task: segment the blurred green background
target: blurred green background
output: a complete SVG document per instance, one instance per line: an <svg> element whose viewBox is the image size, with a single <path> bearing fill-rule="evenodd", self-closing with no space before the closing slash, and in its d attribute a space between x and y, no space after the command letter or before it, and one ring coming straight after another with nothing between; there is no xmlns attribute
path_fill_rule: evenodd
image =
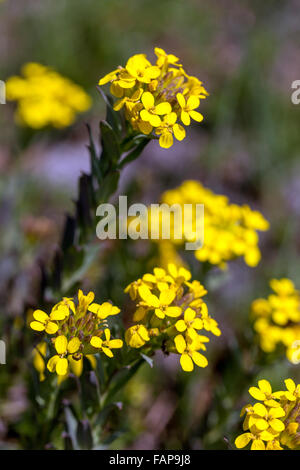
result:
<svg viewBox="0 0 300 470"><path fill-rule="evenodd" d="M40 262L48 263L59 240L65 213L73 210L73 200L77 193L76 183L81 172L90 170L85 122L89 122L97 136L99 119L104 118L104 105L96 89L99 78L127 60L133 53L147 53L152 61L155 45L180 57L186 70L201 79L211 96L200 105L205 118L202 124L189 127L187 138L168 150L161 150L156 141L151 143L140 158L126 169L121 179L120 192L129 195L129 202L158 202L161 193L187 179L197 179L216 192L228 195L232 202L245 203L261 211L270 222L272 228L261 237L262 260L256 269L247 268L242 260L231 262L225 276L217 271L207 282L210 311L220 324L223 335L211 342L208 352L209 367L187 375L180 371L177 359L156 356L152 370L146 364L126 390L119 419L125 432L110 444L112 448L157 449L161 448L226 449L225 435L231 444L240 429L239 410L248 401L246 389L260 377L268 378L277 388L288 375L300 382L299 366L291 366L282 354L267 358L260 354L248 319L251 300L268 294L268 280L273 277L289 277L300 287L300 159L300 107L291 103L291 83L300 78L300 5L298 1L220 0L205 1L155 0L63 0L59 1L7 0L0 4L0 80L19 73L24 62L36 61L54 68L83 87L93 99L92 109L67 130L30 132L15 125L13 117L14 104L0 105L0 295L0 336L8 340L8 365L0 365L0 445L5 448L30 447L30 425L22 425L30 407L26 378L31 351L30 336L19 339L17 331L27 309L39 305ZM94 289L98 299L112 298L117 305L125 305L124 286L151 267L151 259L142 245L122 242L107 251L107 256L95 260L82 283L84 289ZM191 267L196 278L198 268L196 264Z"/></svg>

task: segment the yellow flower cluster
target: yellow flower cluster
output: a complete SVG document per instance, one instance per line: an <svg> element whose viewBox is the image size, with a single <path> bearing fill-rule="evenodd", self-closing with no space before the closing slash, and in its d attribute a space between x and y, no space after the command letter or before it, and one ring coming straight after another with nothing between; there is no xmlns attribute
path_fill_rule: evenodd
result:
<svg viewBox="0 0 300 470"><path fill-rule="evenodd" d="M153 349L160 348L167 353L175 353L180 355L180 363L183 370L189 372L194 369L194 364L200 367L207 367L207 358L198 351L206 349L205 343L209 341L209 337L199 334L199 330L205 330L217 336L221 334L216 321L209 316L207 306L202 298L207 292L198 280L191 281L191 273L186 269L182 267L177 268L174 264L169 264L167 270L160 268L154 268L153 273L147 273L140 279L131 283L125 290L135 303L137 308L133 316L133 320L136 324L128 329L125 334L126 343L133 348L149 347Z"/></svg>
<svg viewBox="0 0 300 470"><path fill-rule="evenodd" d="M126 120L130 122L133 129L147 135L153 132L159 137L159 143L162 148L170 148L173 144L173 134L178 141L184 140L186 134L185 129L180 122L186 126L190 125L192 119L198 122L203 121L203 116L196 110L200 104L200 100L206 98L208 94L201 82L195 77L188 75L179 62L179 58L172 54L167 54L163 49L156 47L154 51L157 58L155 65L151 64L145 54L137 54L129 58L125 67L120 67L101 78L98 85L104 85L110 81L110 93L119 99L114 103L114 109L118 111L124 108Z"/></svg>
<svg viewBox="0 0 300 470"><path fill-rule="evenodd" d="M78 304L76 305L73 298L65 298L52 308L50 315L41 310L35 310L33 313L34 320L30 323L30 327L34 330L40 332L45 331L48 335L52 335L51 342L55 350L55 354L47 361L47 367L50 372L55 372L60 376L66 376L70 368L77 375L81 375L83 355L89 358L93 366L95 362L91 355L101 352L105 354L109 358L113 357L113 349L123 347L123 341L119 339L111 339L111 333L106 320L109 316L116 315L120 312L120 309L108 302L101 304L94 303L94 293L91 292L85 296L80 289L78 292ZM40 379L43 380L45 367L44 364L44 359L46 355L46 343L42 342L36 348L34 355L34 364L40 375Z"/></svg>
<svg viewBox="0 0 300 470"><path fill-rule="evenodd" d="M50 68L37 63L27 63L22 68L22 76L13 76L8 79L6 85L6 91L7 99L13 101L17 101L16 122L34 129L40 129L47 126L53 126L57 128L63 128L71 125L74 121L77 113L87 111L91 105L91 100L84 90L80 87Z"/></svg>
<svg viewBox="0 0 300 470"><path fill-rule="evenodd" d="M199 261L217 265L222 268L226 267L226 262L235 258L243 256L245 262L248 266L255 267L259 262L261 258L261 254L257 244L259 240L257 231L266 231L269 227L268 221L264 218L260 212L251 210L248 205L239 205L230 203L227 197L223 195L217 195L197 181L187 180L182 185L177 188L164 192L162 196L162 203L166 203L170 206L176 204L180 205L184 214L184 204L189 204L193 205L193 216L189 223L182 223L182 234L181 239L171 238L171 243L177 245L182 244L182 240L187 241L194 241L195 233L195 221L196 211L194 206L197 204L204 204L204 243L203 247L195 251L195 256ZM173 215L173 224L176 223L177 218ZM175 230L174 225L171 231L171 237Z"/></svg>
<svg viewBox="0 0 300 470"><path fill-rule="evenodd" d="M236 438L235 444L238 449L246 447L251 441L251 450L283 450L285 447L293 450L300 448L300 431L299 427L300 421L300 385L296 386L293 380L289 378L285 382L287 390L283 391L273 392L270 383L266 380L260 380L257 387L250 387L249 392L252 397L259 401L253 405L249 404L244 407L241 412L241 416L246 415L243 424L243 429L245 432Z"/></svg>
<svg viewBox="0 0 300 470"><path fill-rule="evenodd" d="M274 351L280 343L286 348L286 353L287 357L291 362L296 364L300 363L300 293L296 290L293 282L290 279L284 278L278 280L273 278L270 282L270 286L274 293L269 295L267 299L260 298L255 300L251 306L251 313L254 318L254 328L259 335L260 345L263 350L268 353Z"/></svg>

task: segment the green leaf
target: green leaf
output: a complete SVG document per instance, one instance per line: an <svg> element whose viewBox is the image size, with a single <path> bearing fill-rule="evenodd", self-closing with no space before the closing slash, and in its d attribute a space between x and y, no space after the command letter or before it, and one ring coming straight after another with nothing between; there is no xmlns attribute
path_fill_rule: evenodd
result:
<svg viewBox="0 0 300 470"><path fill-rule="evenodd" d="M120 113L114 110L113 107L113 100L110 96L105 94L101 88L101 87L97 86L97 89L101 95L106 105L106 120L109 125L110 125L117 135L121 134L122 130L122 124L120 116Z"/></svg>
<svg viewBox="0 0 300 470"><path fill-rule="evenodd" d="M111 383L111 387L107 394L106 398L105 403L108 403L117 392L121 390L134 375L142 364L145 362L142 358L141 360L139 360L131 366L127 366L127 367L120 370Z"/></svg>
<svg viewBox="0 0 300 470"><path fill-rule="evenodd" d="M118 138L112 127L105 121L100 121L101 141L102 150L101 157L101 171L103 176L107 174L110 169L116 167L117 163L121 157L121 153Z"/></svg>
<svg viewBox="0 0 300 470"><path fill-rule="evenodd" d="M148 137L144 137L133 150L128 153L121 161L118 166L119 169L123 168L124 166L138 158L146 146L150 141L151 139Z"/></svg>

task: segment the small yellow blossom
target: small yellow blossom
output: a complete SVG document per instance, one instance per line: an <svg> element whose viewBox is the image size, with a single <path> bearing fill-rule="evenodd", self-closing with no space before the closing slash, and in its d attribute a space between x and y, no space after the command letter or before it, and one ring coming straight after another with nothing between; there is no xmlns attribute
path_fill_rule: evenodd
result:
<svg viewBox="0 0 300 470"><path fill-rule="evenodd" d="M261 255L258 245L258 231L267 231L270 223L257 211L253 211L246 205L241 206L230 203L226 196L216 194L197 181L189 180L183 182L181 186L164 192L161 197L161 203L169 206L178 207L184 215L184 205L190 204L193 210L190 218L178 217L175 211L171 213L170 240L162 239L161 231L163 211L159 211L156 215L153 210L148 214L149 226L150 231L152 219L158 218L152 222L160 226L160 235L156 243L162 244L162 258L166 257L166 253L170 252L171 257L165 261L172 262L184 242L195 242L196 216L196 204L203 204L205 214L203 222L204 235L203 246L194 252L196 259L201 262L206 262L224 269L228 261L242 257L247 265L253 267L259 263Z"/></svg>
<svg viewBox="0 0 300 470"><path fill-rule="evenodd" d="M139 348L145 345L146 342L150 340L149 332L148 332L147 328L143 325L134 325L126 330L125 337L126 342L130 347L135 348Z"/></svg>
<svg viewBox="0 0 300 470"><path fill-rule="evenodd" d="M120 99L114 103L114 111L120 111L124 106L126 120L129 121L134 131L141 132L146 135L159 136L159 145L163 148L168 148L172 146L174 141L173 136L180 141L186 137L186 131L179 121L186 125L190 125L191 118L198 122L203 121L203 116L195 110L200 104L200 100L205 99L208 95L200 80L187 74L180 63L178 57L172 54L167 54L163 49L155 47L154 51L157 58L155 66L151 63L144 54L136 54L129 58L124 68L121 66L101 78L99 82L100 86L110 83L110 93Z"/></svg>
<svg viewBox="0 0 300 470"><path fill-rule="evenodd" d="M251 315L254 320L254 329L258 334L261 348L267 353L275 351L276 347L281 344L285 347L288 360L295 364L300 363L300 294L290 279L284 278L280 279L271 279L270 286L274 293L269 295L267 299L260 298L252 302L251 309Z"/></svg>
<svg viewBox="0 0 300 470"><path fill-rule="evenodd" d="M125 290L130 296L136 305L136 310L133 316L133 320L137 324L128 328L125 334L126 343L133 348L139 348L143 347L156 349L160 348L164 351L180 355L180 363L183 370L190 373L194 368L194 364L200 367L206 367L208 362L205 356L198 351L207 349L205 345L210 339L199 333L205 329L218 337L221 333L216 321L209 316L206 304L202 298L207 292L200 282L195 280L191 281L191 273L183 266L178 267L170 263L166 269L158 267L154 268L153 273L147 273L140 279L131 283Z"/></svg>
<svg viewBox="0 0 300 470"><path fill-rule="evenodd" d="M102 351L109 357L113 357L113 353L112 353L111 349L115 349L122 348L123 344L123 341L119 339L110 339L111 335L110 331L107 327L104 331L105 336L105 340L104 340L97 336L92 336L90 343L93 347Z"/></svg>
<svg viewBox="0 0 300 470"><path fill-rule="evenodd" d="M18 103L15 117L17 123L36 129L40 129L47 126L62 128L69 126L75 121L76 114L88 110L91 105L91 99L82 88L75 84L70 80L62 76L52 69L37 63L27 63L22 68L21 76L13 76L7 79L6 86L6 91L7 99Z"/></svg>
<svg viewBox="0 0 300 470"><path fill-rule="evenodd" d="M92 356L98 352L102 352L109 357L113 357L112 349L123 347L123 341L119 339L111 339L111 334L107 322L107 318L119 314L120 309L109 302L98 304L94 302L95 295L92 291L85 295L79 289L77 305L73 298L64 298L53 307L49 316L41 310L36 310L33 314L35 321L30 323L30 327L39 332L44 331L50 335L56 335L50 339L56 352L47 360L47 369L51 372L56 372L60 379L60 381L65 379L70 371L79 376L81 375L83 366L83 357L87 357L93 367L95 367L95 358ZM34 354L34 366L40 374L41 381L44 379L46 348L44 341ZM43 359L43 363L37 355L38 352L42 352Z"/></svg>
<svg viewBox="0 0 300 470"><path fill-rule="evenodd" d="M300 385L296 385L293 380L289 378L284 381L288 390L272 392L271 384L266 380L260 380L257 387L250 387L249 392L251 396L258 400L263 401L263 403L248 404L241 410L241 416L246 415L243 424L243 430L246 431L235 439L235 446L240 449L246 447L251 441L251 450L270 450L299 449L300 445L300 434L298 431L299 425L298 421L300 417Z"/></svg>

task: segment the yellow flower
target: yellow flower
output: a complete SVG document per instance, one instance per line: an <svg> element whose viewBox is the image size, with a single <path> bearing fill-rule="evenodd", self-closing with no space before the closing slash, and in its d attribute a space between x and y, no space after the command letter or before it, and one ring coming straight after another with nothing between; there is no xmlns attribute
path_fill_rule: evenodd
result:
<svg viewBox="0 0 300 470"><path fill-rule="evenodd" d="M150 83L152 79L158 78L160 74L160 69L156 66L152 66L150 62L146 58L146 54L137 54L128 59L126 66L126 69L130 75L140 82L143 83Z"/></svg>
<svg viewBox="0 0 300 470"><path fill-rule="evenodd" d="M155 131L158 136L160 134L159 143L162 148L170 148L173 144L173 133L177 140L181 141L185 138L186 134L185 130L180 124L176 123L177 117L176 113L172 112L164 117L160 124Z"/></svg>
<svg viewBox="0 0 300 470"><path fill-rule="evenodd" d="M186 126L190 125L190 118L194 119L195 121L200 122L203 120L203 115L196 111L194 110L199 107L200 103L200 101L198 97L194 96L190 96L186 102L184 95L183 97L182 93L177 93L176 97L179 104L181 108L181 115L180 113L181 120Z"/></svg>
<svg viewBox="0 0 300 470"><path fill-rule="evenodd" d="M254 319L254 330L258 333L261 347L267 353L275 350L278 344L282 344L286 350L286 355L290 362L298 364L300 355L300 295L293 283L290 279L282 278L284 279L272 279L270 283L273 293L269 295L267 299L257 299L251 303L251 314Z"/></svg>
<svg viewBox="0 0 300 470"><path fill-rule="evenodd" d="M185 204L191 204L193 211L190 218L186 218L183 224L178 226L177 222L178 218L172 214L171 220L170 237L168 241L159 238L155 242L162 246L162 253L166 251L166 243L174 249L179 250L186 241L195 241L196 217L196 204L203 204L205 208L205 216L203 221L205 237L202 247L194 251L194 256L201 262L206 262L224 269L228 261L242 257L249 266L256 266L261 257L258 245L258 230L267 230L269 225L265 218L256 211L252 211L249 207L230 203L226 196L215 194L210 190L197 181L189 180L177 188L163 192L160 203L171 206L175 204L180 206L184 215ZM150 232L152 215L149 210L149 230ZM160 229L163 221L158 216L158 222ZM180 233L180 237L175 238L176 233Z"/></svg>
<svg viewBox="0 0 300 470"><path fill-rule="evenodd" d="M15 117L17 123L36 129L40 129L47 126L53 126L58 128L62 128L70 125L75 121L76 114L88 110L91 105L91 99L80 87L50 68L37 63L26 63L22 69L22 76L14 76L7 79L6 86L7 99L13 101L17 101L18 105Z"/></svg>
<svg viewBox="0 0 300 470"><path fill-rule="evenodd" d="M300 435L298 432L299 423L297 421L300 417L300 385L297 386L292 379L286 379L285 383L287 387L288 391L278 391L272 392L272 388L270 384L267 380L260 380L258 383L259 387L250 387L249 391L250 395L256 399L264 402L264 404L256 402L253 406L249 404L242 408L241 416L246 415L243 424L243 430L248 431L237 437L235 441L236 448L243 448L252 440L251 450L283 450L284 448L295 449L300 447Z"/></svg>
<svg viewBox="0 0 300 470"><path fill-rule="evenodd" d="M127 329L125 335L126 344L133 348L139 348L145 345L146 342L150 340L149 334L148 331L144 325L135 325Z"/></svg>
<svg viewBox="0 0 300 470"><path fill-rule="evenodd" d="M110 339L111 335L110 331L107 327L104 331L105 336L105 340L103 340L99 337L94 335L91 339L90 343L93 347L102 351L109 357L113 357L113 353L112 353L111 349L122 348L123 344L123 341L119 339Z"/></svg>
<svg viewBox="0 0 300 470"><path fill-rule="evenodd" d="M151 126L156 127L160 126L161 122L161 118L158 116L171 113L172 109L170 104L167 102L162 102L156 105L155 104L155 99L153 95L149 92L144 92L141 97L142 105L143 103L144 109L140 112L140 116L143 121L150 122Z"/></svg>
<svg viewBox="0 0 300 470"><path fill-rule="evenodd" d="M44 372L46 367L45 362L45 358L47 349L47 345L46 342L42 342L38 344L37 344L33 352L33 365L39 374L39 378L41 382L45 380L45 376Z"/></svg>
<svg viewBox="0 0 300 470"><path fill-rule="evenodd" d="M185 71L175 55L166 53L163 49L156 47L154 51L157 57L156 65L152 65L145 54L137 54L129 58L125 67L120 67L105 75L99 82L100 86L110 83L110 93L120 99L114 105L115 111L120 111L125 107L125 118L130 124L134 131L155 137L159 135L159 145L163 148L169 148L174 144L173 135L179 141L185 138L185 129L176 121L181 118L182 122L190 124L190 116L199 122L203 119L202 115L194 110L200 105L200 99L204 99L209 95L200 81L195 77L189 76Z"/></svg>
<svg viewBox="0 0 300 470"><path fill-rule="evenodd" d="M274 401L274 396L272 393L272 388L269 382L268 381L263 379L258 381L258 387L250 387L249 392L251 396L257 400L264 401L265 404L269 406L278 406L278 403Z"/></svg>
<svg viewBox="0 0 300 470"><path fill-rule="evenodd" d="M137 324L127 329L125 336L126 342L130 347L139 348L146 345L147 349L161 349L166 353L181 354L180 362L183 370L191 372L194 367L194 363L200 367L206 367L207 359L198 350L206 350L205 344L210 340L206 336L199 334L200 330L206 330L219 336L221 332L216 321L209 316L207 307L202 298L207 292L198 280L191 280L191 272L183 266L176 266L171 262L166 269L158 267L154 268L153 273L145 273L142 278L132 282L125 290L134 302L137 308L133 316L133 320Z"/></svg>
<svg viewBox="0 0 300 470"><path fill-rule="evenodd" d="M68 341L65 335L60 335L56 337L54 344L56 351L58 354L50 358L47 364L47 369L51 372L57 371L55 372L59 375L66 375L68 371L68 364L69 366L68 359L65 357L69 354L75 354L79 350L81 343L79 338L75 337Z"/></svg>
<svg viewBox="0 0 300 470"><path fill-rule="evenodd" d="M93 302L95 297L94 293L90 292L86 295L79 289L76 303L73 298L64 298L53 307L50 316L40 310L35 311L33 315L36 320L30 323L30 327L38 331L45 331L47 334L56 335L51 341L54 347L56 353L47 361L47 367L50 372L56 372L59 377L59 383L66 378L70 369L76 375L81 375L83 366L83 357L86 356L93 366L95 365L95 360L92 355L97 353L94 348L102 351L111 358L112 356L110 349L121 348L123 344L122 340L116 339L110 339L110 332L107 326L107 317L117 315L121 310L109 302L105 302L101 304ZM43 375L43 365L39 358L35 355L34 364L37 370ZM100 339L103 334L105 335L105 340ZM99 340L101 344L99 347Z"/></svg>
<svg viewBox="0 0 300 470"><path fill-rule="evenodd" d="M184 313L184 319L181 319L177 321L175 325L176 329L180 332L187 331L187 332L191 338L196 336L197 334L196 330L202 329L203 327L203 322L200 318L196 318L196 312L191 308L187 308Z"/></svg>
<svg viewBox="0 0 300 470"><path fill-rule="evenodd" d="M251 448L251 450L266 450L266 447L264 442L262 441L270 441L274 439L274 436L266 431L262 432L264 433L255 434L251 432L244 433L236 438L235 443L236 447L239 449L244 447L247 446L250 441L252 441Z"/></svg>
<svg viewBox="0 0 300 470"><path fill-rule="evenodd" d="M193 362L198 366L203 368L207 366L208 362L205 356L198 352L199 349L203 349L203 342L209 340L204 336L198 337L186 341L183 335L177 335L174 340L176 348L179 354L181 354L180 362L181 366L184 371L189 372L193 371L194 367Z"/></svg>
<svg viewBox="0 0 300 470"><path fill-rule="evenodd" d="M151 293L150 289L146 286L141 286L138 290L140 296L142 300L142 305L155 308L155 314L158 318L163 319L167 316L172 317L177 317L181 315L182 309L178 306L169 306L175 300L176 294L173 289L168 289L164 290L160 293L159 297Z"/></svg>
<svg viewBox="0 0 300 470"><path fill-rule="evenodd" d="M106 319L108 316L112 316L116 315L120 313L120 309L118 307L114 306L109 302L104 302L104 303L100 305L95 303L92 303L88 308L89 311L96 314L99 319L102 320Z"/></svg>
<svg viewBox="0 0 300 470"><path fill-rule="evenodd" d="M54 334L58 331L58 326L55 321L59 320L63 320L65 317L65 312L60 309L51 312L50 316L43 311L39 310L34 311L33 316L35 320L29 324L31 328L36 331L46 331L47 334Z"/></svg>

